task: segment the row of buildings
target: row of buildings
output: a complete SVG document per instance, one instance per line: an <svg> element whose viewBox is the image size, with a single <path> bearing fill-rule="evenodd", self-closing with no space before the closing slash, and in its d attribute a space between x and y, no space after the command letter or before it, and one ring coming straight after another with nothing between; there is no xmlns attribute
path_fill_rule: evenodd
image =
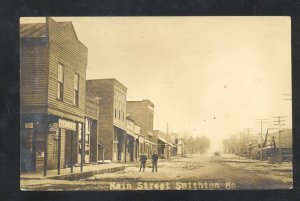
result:
<svg viewBox="0 0 300 201"><path fill-rule="evenodd" d="M82 170L84 164L109 161L118 162L137 161L142 153L149 155L156 152L163 158L183 154L183 143L177 134L167 133L153 129L154 105L150 100L126 101L127 87L115 79L104 79L86 80L86 75L88 48L80 42L73 27L72 22L57 22L53 19L47 17L44 23L20 24L20 68L21 72L20 87L21 119L20 123L21 149L21 171L35 171L44 170L45 176L48 169L57 169L60 175L60 169L70 167L72 173L74 165L80 165Z"/></svg>
<svg viewBox="0 0 300 201"><path fill-rule="evenodd" d="M248 134L232 135L230 138L223 141L223 147L225 153L230 153L246 157L253 159L257 159L268 160L268 158L274 156L274 157L279 156L284 160L288 161L292 160L293 153L292 150L292 129L286 128L284 129L268 128L266 132L262 138L262 141L260 134L252 135L254 134Z"/></svg>

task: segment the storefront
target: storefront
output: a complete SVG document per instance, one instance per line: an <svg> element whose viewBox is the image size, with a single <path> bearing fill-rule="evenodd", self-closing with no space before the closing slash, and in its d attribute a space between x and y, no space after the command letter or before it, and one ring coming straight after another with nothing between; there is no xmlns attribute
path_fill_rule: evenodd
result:
<svg viewBox="0 0 300 201"><path fill-rule="evenodd" d="M67 119L63 119L55 116L47 115L30 115L22 118L21 137L21 172L44 171L44 175L47 175L47 169L57 169L60 175L60 168L70 168L73 173L73 168L76 163L83 163L76 156L80 153L78 137L83 135L83 124L79 122L75 122Z"/></svg>

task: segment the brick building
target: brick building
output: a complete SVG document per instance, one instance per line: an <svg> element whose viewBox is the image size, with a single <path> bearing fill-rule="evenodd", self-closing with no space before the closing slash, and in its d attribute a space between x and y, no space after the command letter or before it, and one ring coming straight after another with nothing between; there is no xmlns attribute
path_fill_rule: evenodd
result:
<svg viewBox="0 0 300 201"><path fill-rule="evenodd" d="M140 144L140 153L145 153L150 157L154 151L157 152L157 137L153 132L153 124L154 108L154 104L149 100L143 100L141 101L127 101L127 105L126 106L127 112L134 121L141 126L141 135L143 136L144 140L143 144Z"/></svg>
<svg viewBox="0 0 300 201"><path fill-rule="evenodd" d="M87 95L91 97L98 97L101 99L100 104L100 109L101 113L98 126L99 140L105 148L104 159L106 160L119 161L125 161L125 157L126 129L126 97L127 89L125 86L115 79L97 79L93 80L86 80L87 91ZM99 158L101 160L104 158L100 155Z"/></svg>
<svg viewBox="0 0 300 201"><path fill-rule="evenodd" d="M79 149L78 138L84 134L85 114L85 94L86 87L85 83L87 63L87 47L80 42L78 38L71 22L57 22L51 18L46 18L45 23L20 24L20 67L21 73L20 82L21 142L20 146L21 150L21 171L35 171L44 169L45 175L47 170L57 168L59 174L60 168L71 167L76 163L80 162L77 156Z"/></svg>

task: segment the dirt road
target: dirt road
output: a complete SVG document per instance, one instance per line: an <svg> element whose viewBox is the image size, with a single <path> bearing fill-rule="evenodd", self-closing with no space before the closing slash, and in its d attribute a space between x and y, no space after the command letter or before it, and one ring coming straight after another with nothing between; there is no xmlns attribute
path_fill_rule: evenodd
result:
<svg viewBox="0 0 300 201"><path fill-rule="evenodd" d="M277 164L267 164L267 162L256 161L244 159L240 159L236 156L226 155L216 156L212 154L203 154L177 158L173 158L169 160L159 160L158 165L158 172L152 172L151 163L148 162L145 172L139 172L138 163L132 166L127 168L123 171L113 173L97 175L78 181L52 180L33 181L28 185L24 185L26 189L37 190L200 190L225 189L229 190L242 189L287 189L292 187L292 167L291 163Z"/></svg>

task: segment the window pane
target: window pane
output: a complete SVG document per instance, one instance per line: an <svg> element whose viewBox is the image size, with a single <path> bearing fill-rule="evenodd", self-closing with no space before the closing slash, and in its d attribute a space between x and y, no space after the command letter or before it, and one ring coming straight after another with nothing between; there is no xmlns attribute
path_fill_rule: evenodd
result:
<svg viewBox="0 0 300 201"><path fill-rule="evenodd" d="M63 83L63 66L60 64L58 64L58 81L62 83Z"/></svg>
<svg viewBox="0 0 300 201"><path fill-rule="evenodd" d="M77 90L78 90L79 80L79 76L80 75L76 74L74 76L74 89Z"/></svg>
<svg viewBox="0 0 300 201"><path fill-rule="evenodd" d="M57 86L57 98L60 98L60 83L58 81Z"/></svg>

